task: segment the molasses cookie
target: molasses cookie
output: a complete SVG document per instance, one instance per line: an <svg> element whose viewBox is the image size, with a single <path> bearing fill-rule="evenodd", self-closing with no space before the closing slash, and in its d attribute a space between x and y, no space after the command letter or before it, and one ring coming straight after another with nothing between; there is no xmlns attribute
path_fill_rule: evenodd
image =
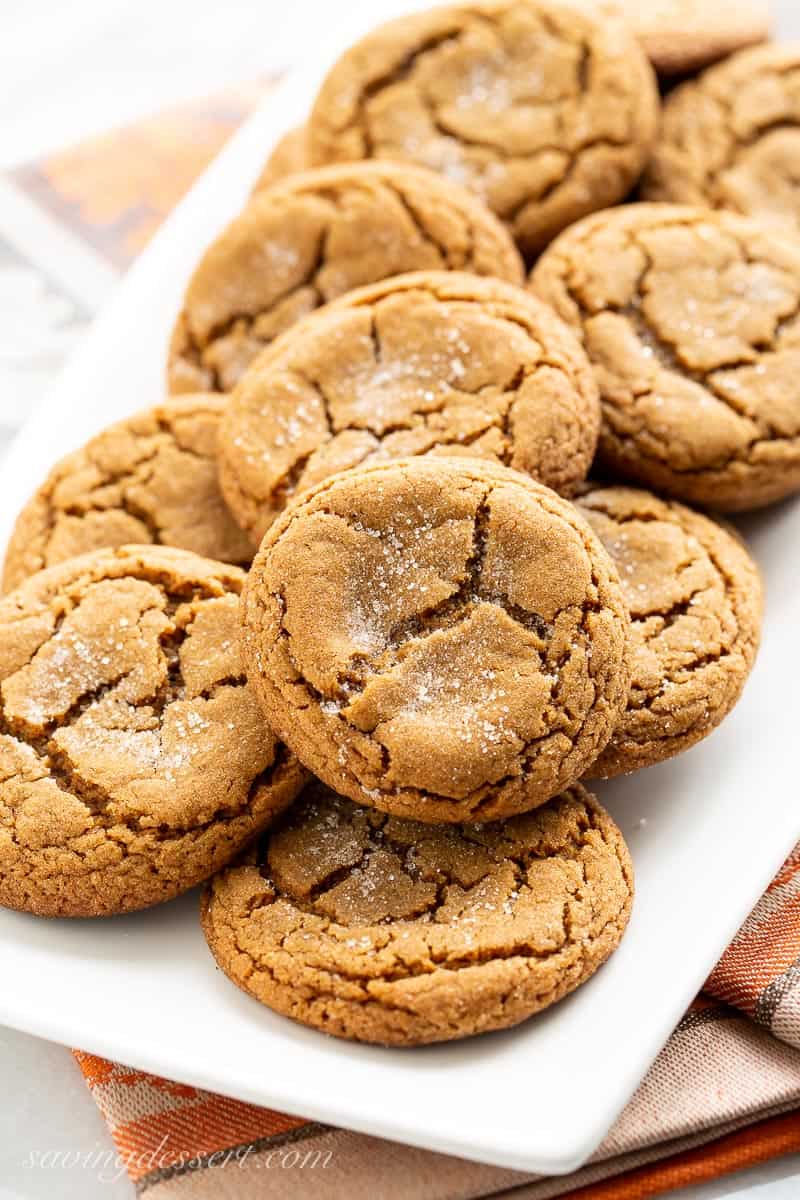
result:
<svg viewBox="0 0 800 1200"><path fill-rule="evenodd" d="M557 1001L589 978L617 947L627 924L634 894L630 855L617 827L591 794L578 784L537 811L502 823L433 827L360 808L313 781L282 824L237 864L216 876L205 890L200 911L206 938L219 966L236 984L275 1011L335 1036L380 1044L407 1045L445 1041L512 1026Z"/></svg>
<svg viewBox="0 0 800 1200"><path fill-rule="evenodd" d="M290 175L300 173L309 167L306 145L306 126L302 125L291 129L278 141L266 162L253 190L260 191L284 179Z"/></svg>
<svg viewBox="0 0 800 1200"><path fill-rule="evenodd" d="M800 489L800 406L797 402L797 380L800 373L800 243L758 223L727 213L642 203L594 215L566 232L544 255L532 274L532 289L580 333L599 382L603 411L599 456L615 472L691 502L730 511L750 509L776 501Z"/></svg>
<svg viewBox="0 0 800 1200"><path fill-rule="evenodd" d="M644 181L644 198L728 209L762 219L768 226L796 234L800 228L800 175L797 165L800 148L800 43L787 45L773 44L739 53L677 89L666 99L660 136Z"/></svg>
<svg viewBox="0 0 800 1200"><path fill-rule="evenodd" d="M190 281L172 339L169 362L170 391L230 391L254 356L299 318L353 288L406 271L437 268L462 269L519 283L523 280L521 260L506 229L467 191L431 172L401 164L361 163L300 174L254 196L240 215L208 249Z"/></svg>
<svg viewBox="0 0 800 1200"><path fill-rule="evenodd" d="M646 163L657 127L660 100L651 66L624 23L556 0L480 0L413 14L377 28L347 51L330 71L317 97L307 128L307 150L313 164L373 158L413 162L432 168L475 192L509 225L524 254L534 255L563 228L588 212L616 203L628 193Z"/></svg>
<svg viewBox="0 0 800 1200"><path fill-rule="evenodd" d="M684 751L711 733L736 704L754 661L759 640L761 613L761 586L758 570L743 544L719 524L677 503L660 500L647 492L619 487L591 489L578 504L617 566L632 619L631 685L627 709L590 775L608 777L654 764Z"/></svg>
<svg viewBox="0 0 800 1200"><path fill-rule="evenodd" d="M695 0L605 0L603 7L625 18L659 75L670 76L689 74L745 48L767 40L770 34L770 13L766 0L727 0L721 5L699 3Z"/></svg>
<svg viewBox="0 0 800 1200"><path fill-rule="evenodd" d="M0 601L0 904L46 916L97 916L143 908L178 895L215 872L292 801L305 780L301 767L267 729L254 694L245 680L238 647L238 607L244 572L173 548L143 546L88 554L42 571Z"/></svg>
<svg viewBox="0 0 800 1200"><path fill-rule="evenodd" d="M223 500L217 480L217 433L225 402L219 396L199 395L176 399L111 426L57 464L18 517L6 555L2 588L7 592L40 569L92 550L134 543L168 544L223 561L246 564L252 556L252 547L231 516Z"/></svg>
<svg viewBox="0 0 800 1200"><path fill-rule="evenodd" d="M299 323L249 369L233 393L221 429L220 473L223 492L237 519L258 540L293 495L346 468L378 460L430 453L486 458L528 473L562 493L570 493L586 475L596 448L601 414L597 389L587 358L574 336L546 306L512 285L455 272L404 275L354 292Z"/></svg>
<svg viewBox="0 0 800 1200"><path fill-rule="evenodd" d="M277 734L330 787L362 804L423 821L456 822L504 817L534 808L573 783L598 758L627 702L629 675L626 650L629 622L616 569L589 526L573 506L531 479L496 464L467 459L421 457L356 469L336 476L296 500L268 531L248 578L243 600L244 652L249 677Z"/></svg>

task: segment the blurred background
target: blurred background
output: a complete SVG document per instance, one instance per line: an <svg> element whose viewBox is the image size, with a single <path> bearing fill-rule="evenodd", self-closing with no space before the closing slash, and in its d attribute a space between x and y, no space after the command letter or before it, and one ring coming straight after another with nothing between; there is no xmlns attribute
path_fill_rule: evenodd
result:
<svg viewBox="0 0 800 1200"><path fill-rule="evenodd" d="M334 51L381 19L431 3L427 0L166 0L0 0L0 313L0 452L45 392L92 317L105 302L122 273L210 157L280 77L296 63ZM800 37L799 0L772 0L778 37Z"/></svg>
<svg viewBox="0 0 800 1200"><path fill-rule="evenodd" d="M149 114L165 106L272 74L303 58L312 35L317 46L362 11L375 22L392 6L389 0L341 0L337 3L324 0L183 0L72 0L62 5L55 0L1 0L0 19L0 169L38 156L55 148Z"/></svg>

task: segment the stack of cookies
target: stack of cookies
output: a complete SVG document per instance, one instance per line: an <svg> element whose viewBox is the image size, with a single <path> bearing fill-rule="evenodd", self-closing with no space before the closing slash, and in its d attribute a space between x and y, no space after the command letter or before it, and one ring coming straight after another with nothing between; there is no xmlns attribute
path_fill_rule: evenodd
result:
<svg viewBox="0 0 800 1200"><path fill-rule="evenodd" d="M800 135L800 52L766 45L767 17L756 1L699 17L697 4L480 0L398 19L366 36L331 68L305 125L273 152L245 209L199 259L171 336L167 400L108 429L55 467L20 515L6 558L0 613L0 903L42 916L103 916L163 902L205 880L201 922L214 957L234 982L274 1010L338 1036L401 1046L455 1038L516 1024L581 985L619 945L632 907L632 865L622 835L584 782L639 770L683 752L713 731L736 704L757 653L762 602L758 570L736 531L698 509L736 512L768 505L800 491L800 187L791 166ZM661 100L654 67L664 76L707 68ZM641 179L644 201L625 202Z"/></svg>

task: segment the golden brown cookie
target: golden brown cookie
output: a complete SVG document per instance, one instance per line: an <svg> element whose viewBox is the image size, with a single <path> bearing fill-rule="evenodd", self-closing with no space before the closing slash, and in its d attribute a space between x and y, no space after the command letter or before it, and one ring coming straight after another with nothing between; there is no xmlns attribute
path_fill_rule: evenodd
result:
<svg viewBox="0 0 800 1200"><path fill-rule="evenodd" d="M322 85L307 127L307 150L314 164L371 158L421 163L474 190L510 227L525 255L533 255L563 228L586 213L620 201L636 181L647 160L657 127L659 101L653 70L623 22L608 19L557 0L479 0L475 2L416 13L381 26L353 46L337 62Z"/></svg>
<svg viewBox="0 0 800 1200"><path fill-rule="evenodd" d="M800 489L800 406L795 399L800 362L800 243L731 213L641 203L594 215L563 234L541 259L532 276L532 289L580 333L600 385L603 414L599 451L601 459L616 472L688 501L722 510L746 510L776 501Z"/></svg>
<svg viewBox="0 0 800 1200"><path fill-rule="evenodd" d="M800 174L797 164L800 153L800 43L768 45L737 54L675 90L665 102L661 133L642 185L645 198L721 208L762 219L769 227L796 234L800 229Z"/></svg>
<svg viewBox="0 0 800 1200"><path fill-rule="evenodd" d="M512 285L455 272L408 274L356 291L302 321L252 365L232 394L220 434L220 475L223 492L237 519L258 541L292 496L343 469L380 460L430 453L486 458L528 473L566 495L586 476L595 452L600 422L599 397L590 365L575 337L544 304Z"/></svg>
<svg viewBox="0 0 800 1200"><path fill-rule="evenodd" d="M315 781L275 831L238 863L215 877L204 892L200 913L206 937L219 966L240 987L277 1012L338 1037L383 1044L410 1045L456 1039L514 1025L562 998L590 977L618 946L630 914L634 889L630 856L619 829L590 793L578 785L536 811L502 823L433 827L357 807Z"/></svg>
<svg viewBox="0 0 800 1200"><path fill-rule="evenodd" d="M39 573L0 601L0 904L46 916L96 916L143 908L178 895L216 871L292 801L305 780L301 767L269 731L243 674L238 645L238 596L245 576L242 571L170 547L144 546L86 554Z"/></svg>
<svg viewBox="0 0 800 1200"><path fill-rule="evenodd" d="M308 169L309 163L306 148L306 128L304 124L291 129L280 138L267 160L253 190L260 191L284 179L288 176Z"/></svg>
<svg viewBox="0 0 800 1200"><path fill-rule="evenodd" d="M219 396L197 395L174 399L107 428L79 450L59 462L21 512L12 533L4 564L3 591L8 591L39 570L91 550L147 542L178 547L225 562L247 564L252 556L252 545L233 520L220 493L217 477L217 434L225 403Z"/></svg>
<svg viewBox="0 0 800 1200"><path fill-rule="evenodd" d="M577 504L617 566L632 619L632 674L627 710L589 776L609 777L651 765L688 749L712 732L736 704L754 662L759 641L762 603L759 571L741 541L715 522L675 502L664 501L644 491L620 487L598 487L586 493Z"/></svg>
<svg viewBox="0 0 800 1200"><path fill-rule="evenodd" d="M705 3L701 0L601 0L601 7L625 19L660 76L674 76L694 72L747 47L766 41L770 35L771 20L767 0L726 0L721 4Z"/></svg>
<svg viewBox="0 0 800 1200"><path fill-rule="evenodd" d="M299 318L357 286L416 269L461 269L522 283L522 262L504 226L464 189L421 168L395 163L360 163L300 174L254 196L241 214L209 248L192 277L173 333L168 369L170 390L230 391L254 356Z"/></svg>
<svg viewBox="0 0 800 1200"><path fill-rule="evenodd" d="M629 676L626 648L629 623L616 570L589 526L573 506L531 479L499 465L478 460L422 457L356 469L336 476L296 500L268 531L248 578L243 600L244 654L249 677L276 732L318 777L355 801L415 820L452 822L500 818L533 808L572 784L598 758L626 704Z"/></svg>

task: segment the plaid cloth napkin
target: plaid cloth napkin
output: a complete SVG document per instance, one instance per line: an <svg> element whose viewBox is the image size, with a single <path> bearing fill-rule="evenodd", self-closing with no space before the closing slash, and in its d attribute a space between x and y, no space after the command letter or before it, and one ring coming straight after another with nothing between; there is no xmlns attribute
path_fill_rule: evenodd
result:
<svg viewBox="0 0 800 1200"><path fill-rule="evenodd" d="M348 1195L394 1200L466 1200L483 1197L541 1200L556 1196L595 1200L638 1200L800 1149L800 843L738 934L592 1161L570 1177L545 1179L401 1146L207 1093L77 1051L75 1055L138 1192L149 1200L259 1197L326 1200ZM0 377L5 395L14 396L43 363L50 371L89 319L119 271L129 263L209 159L268 86L268 81L183 110L176 110L10 173L0 180L0 290L13 281L15 298L27 293L32 302L23 326L34 333L21 357L18 337L0 343ZM12 426L22 414L1 408L0 425ZM69 262L69 274L48 268Z"/></svg>

